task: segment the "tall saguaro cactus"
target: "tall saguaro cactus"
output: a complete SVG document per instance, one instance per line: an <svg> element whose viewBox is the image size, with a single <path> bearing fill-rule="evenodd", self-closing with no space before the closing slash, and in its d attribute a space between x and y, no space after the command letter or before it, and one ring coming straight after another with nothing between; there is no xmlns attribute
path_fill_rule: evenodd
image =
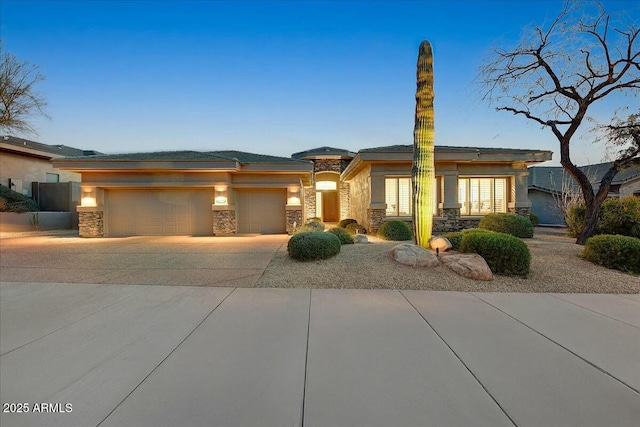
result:
<svg viewBox="0 0 640 427"><path fill-rule="evenodd" d="M420 44L417 65L417 83L414 134L414 144L412 174L413 200L413 226L414 239L417 245L427 248L432 234L433 210L435 194L433 194L433 185L435 178L434 153L434 113L433 64L433 57L431 44L425 40Z"/></svg>

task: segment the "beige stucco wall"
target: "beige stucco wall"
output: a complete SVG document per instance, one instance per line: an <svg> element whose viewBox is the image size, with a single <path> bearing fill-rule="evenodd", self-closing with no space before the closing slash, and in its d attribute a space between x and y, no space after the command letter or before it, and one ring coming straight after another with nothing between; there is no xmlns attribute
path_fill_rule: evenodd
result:
<svg viewBox="0 0 640 427"><path fill-rule="evenodd" d="M635 194L640 192L640 177L628 181L620 186L620 196L631 196Z"/></svg>
<svg viewBox="0 0 640 427"><path fill-rule="evenodd" d="M366 165L350 182L350 212L349 216L357 221L366 227L367 211L371 202L370 181L371 167Z"/></svg>
<svg viewBox="0 0 640 427"><path fill-rule="evenodd" d="M55 173L59 175L59 182L80 181L80 174L66 171L62 171L54 168L49 160L30 157L2 151L0 154L0 185L9 186L9 179L22 179L23 190L26 190L26 195L31 196L31 188L32 182L46 182L46 173Z"/></svg>

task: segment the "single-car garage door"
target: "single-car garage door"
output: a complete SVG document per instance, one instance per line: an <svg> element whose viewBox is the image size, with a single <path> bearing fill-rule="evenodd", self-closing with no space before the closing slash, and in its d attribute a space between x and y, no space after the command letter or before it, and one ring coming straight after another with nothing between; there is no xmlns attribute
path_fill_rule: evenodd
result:
<svg viewBox="0 0 640 427"><path fill-rule="evenodd" d="M286 200L286 189L273 189L253 190L236 190L237 218L237 233L255 233L274 234L286 232L286 214L285 210Z"/></svg>
<svg viewBox="0 0 640 427"><path fill-rule="evenodd" d="M167 189L157 190L110 190L106 192L106 201L107 208L106 227L109 236L156 235L211 235L213 226L211 205L213 196L213 190L185 190Z"/></svg>

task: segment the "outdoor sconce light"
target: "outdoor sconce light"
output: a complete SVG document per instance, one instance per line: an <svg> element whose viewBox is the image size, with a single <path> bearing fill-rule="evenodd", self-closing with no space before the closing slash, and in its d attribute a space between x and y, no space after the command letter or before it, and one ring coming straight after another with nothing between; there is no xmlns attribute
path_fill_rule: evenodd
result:
<svg viewBox="0 0 640 427"><path fill-rule="evenodd" d="M96 207L97 205L96 196L96 192L95 188L82 188L81 206Z"/></svg>
<svg viewBox="0 0 640 427"><path fill-rule="evenodd" d="M300 193L300 187L298 186L293 186L288 188L287 201L287 205L299 205L301 204Z"/></svg>
<svg viewBox="0 0 640 427"><path fill-rule="evenodd" d="M227 192L227 186L225 185L221 185L219 186L215 186L215 195L214 204L217 205L227 205L228 203Z"/></svg>

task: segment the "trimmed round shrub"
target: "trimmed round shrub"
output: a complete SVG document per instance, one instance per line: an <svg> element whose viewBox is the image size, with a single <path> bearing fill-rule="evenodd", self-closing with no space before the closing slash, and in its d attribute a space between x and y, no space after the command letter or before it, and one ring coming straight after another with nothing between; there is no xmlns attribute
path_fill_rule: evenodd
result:
<svg viewBox="0 0 640 427"><path fill-rule="evenodd" d="M289 240L287 248L289 256L294 259L300 261L317 260L326 259L336 255L340 252L341 244L339 239L335 234L319 231L312 231L308 232L303 232L293 235Z"/></svg>
<svg viewBox="0 0 640 427"><path fill-rule="evenodd" d="M401 220L391 220L383 223L379 228L377 232L377 236L383 239L387 240L396 241L400 241L411 240L413 237L412 232L410 228L406 222Z"/></svg>
<svg viewBox="0 0 640 427"><path fill-rule="evenodd" d="M321 221L322 221L320 217L312 217L307 219L307 224L311 222L317 222L321 223Z"/></svg>
<svg viewBox="0 0 640 427"><path fill-rule="evenodd" d="M484 258L493 273L509 276L528 276L530 269L531 254L526 244L520 239L514 236L508 234L495 232L470 232L464 233L459 248L460 252L472 253L476 253Z"/></svg>
<svg viewBox="0 0 640 427"><path fill-rule="evenodd" d="M465 229L461 231L457 232L449 232L441 235L448 239L452 245L452 250L459 251L461 241L464 234L471 233L476 233L480 232L491 233L487 230L476 229L478 228L473 228L471 229Z"/></svg>
<svg viewBox="0 0 640 427"><path fill-rule="evenodd" d="M508 234L522 238L529 238L533 237L534 230L532 222L528 219L522 216L512 213L493 213L485 216L479 223L478 228Z"/></svg>
<svg viewBox="0 0 640 427"><path fill-rule="evenodd" d="M350 234L354 235L355 234L366 234L367 230L363 227L360 225L356 223L349 223L345 228L349 233Z"/></svg>
<svg viewBox="0 0 640 427"><path fill-rule="evenodd" d="M530 220L532 223L534 227L539 226L539 217L535 214L531 213L530 216Z"/></svg>
<svg viewBox="0 0 640 427"><path fill-rule="evenodd" d="M585 259L599 265L612 269L616 269L625 272L640 274L640 239L628 236L616 235L598 235L588 239L585 245L582 256Z"/></svg>
<svg viewBox="0 0 640 427"><path fill-rule="evenodd" d="M345 218L347 219L343 219L338 222L337 226L345 229L348 224L356 223L358 222L354 219L350 218Z"/></svg>
<svg viewBox="0 0 640 427"><path fill-rule="evenodd" d="M334 227L326 231L329 233L336 235L340 241L341 245L348 244L354 244L354 239L351 234L349 234L347 230L343 228L339 227Z"/></svg>

